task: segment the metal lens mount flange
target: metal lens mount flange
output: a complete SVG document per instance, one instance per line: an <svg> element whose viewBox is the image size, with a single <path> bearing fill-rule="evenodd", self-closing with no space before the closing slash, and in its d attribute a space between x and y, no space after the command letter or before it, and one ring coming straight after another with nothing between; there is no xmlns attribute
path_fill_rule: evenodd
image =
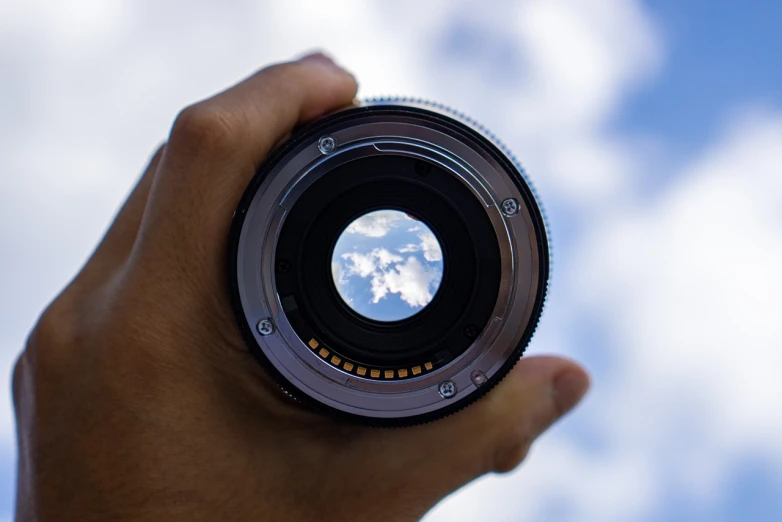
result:
<svg viewBox="0 0 782 522"><path fill-rule="evenodd" d="M330 416L375 425L392 426L416 424L446 416L479 399L507 374L525 350L541 314L549 278L549 246L543 213L530 183L509 152L483 128L467 118L436 104L399 98L371 100L322 118L297 132L261 168L248 187L235 214L229 244L228 260L229 282L237 320L251 352L273 378L291 397ZM339 299L330 275L330 257L339 232L358 215L389 207L416 215L435 231L442 247L447 267L435 299L411 319L383 324L360 317Z"/></svg>

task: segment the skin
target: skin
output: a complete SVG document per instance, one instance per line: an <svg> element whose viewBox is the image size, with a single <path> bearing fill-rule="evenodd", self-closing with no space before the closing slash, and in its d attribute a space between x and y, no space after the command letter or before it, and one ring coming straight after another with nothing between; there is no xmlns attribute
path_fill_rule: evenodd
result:
<svg viewBox="0 0 782 522"><path fill-rule="evenodd" d="M417 520L444 496L485 473L511 471L524 459L533 440L581 399L588 386L588 376L576 363L553 357L525 357L493 392L469 408L435 423L404 429L376 429L338 423L302 408L282 395L249 354L231 313L224 269L227 236L233 212L248 182L269 153L295 126L352 102L357 88L355 78L318 53L293 62L268 67L222 93L184 109L176 119L167 142L157 152L95 252L77 276L41 315L14 370L13 387L19 442L17 521L245 521Z"/></svg>

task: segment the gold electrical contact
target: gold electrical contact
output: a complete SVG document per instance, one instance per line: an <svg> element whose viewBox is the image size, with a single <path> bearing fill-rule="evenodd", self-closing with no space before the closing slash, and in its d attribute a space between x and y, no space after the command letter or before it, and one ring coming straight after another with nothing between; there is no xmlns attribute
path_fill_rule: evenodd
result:
<svg viewBox="0 0 782 522"><path fill-rule="evenodd" d="M317 352L319 356L336 367L350 373L354 373L358 376L381 380L404 379L421 375L422 373L431 371L435 368L433 362L427 362L422 365L418 365L407 368L386 369L368 368L344 359L326 348L321 342L314 338L312 338L306 343L312 350Z"/></svg>

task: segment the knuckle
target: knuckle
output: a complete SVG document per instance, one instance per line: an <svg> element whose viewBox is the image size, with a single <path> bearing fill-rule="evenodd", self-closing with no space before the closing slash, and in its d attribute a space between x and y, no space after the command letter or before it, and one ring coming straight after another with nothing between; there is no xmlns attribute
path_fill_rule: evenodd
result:
<svg viewBox="0 0 782 522"><path fill-rule="evenodd" d="M308 80L308 70L306 64L299 62L286 62L272 65L265 68L260 72L261 81L258 83L268 96L285 96L285 100L299 100L302 96L302 91Z"/></svg>
<svg viewBox="0 0 782 522"><path fill-rule="evenodd" d="M66 318L67 314L64 306L57 301L55 301L42 313L32 332L28 342L28 346L53 345L59 345L64 344L67 340L73 336L73 322Z"/></svg>
<svg viewBox="0 0 782 522"><path fill-rule="evenodd" d="M36 373L40 372L49 375L62 365L64 354L68 353L78 342L79 333L74 320L67 306L56 300L42 314L28 337L24 352L17 363L17 367L21 373L24 368L29 368Z"/></svg>
<svg viewBox="0 0 782 522"><path fill-rule="evenodd" d="M301 71L305 70L304 64L298 61L292 62L283 62L270 65L264 68L259 72L266 78L276 78L274 77L288 78L292 75L298 75Z"/></svg>
<svg viewBox="0 0 782 522"><path fill-rule="evenodd" d="M181 143L186 147L196 149L205 149L211 152L225 150L235 145L235 140L238 125L234 117L222 108L206 102L202 102L183 109L178 115L173 126L170 139L171 143Z"/></svg>
<svg viewBox="0 0 782 522"><path fill-rule="evenodd" d="M18 409L20 406L21 400L23 393L24 383L27 372L28 365L27 360L26 351L23 351L17 359L14 364L12 372L12 393L13 403Z"/></svg>

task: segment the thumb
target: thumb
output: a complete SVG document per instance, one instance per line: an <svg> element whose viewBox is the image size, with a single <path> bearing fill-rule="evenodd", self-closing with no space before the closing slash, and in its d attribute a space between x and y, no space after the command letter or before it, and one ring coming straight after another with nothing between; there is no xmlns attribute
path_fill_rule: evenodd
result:
<svg viewBox="0 0 782 522"><path fill-rule="evenodd" d="M394 433L396 451L386 452L395 455L397 465L419 495L419 502L429 507L453 491L481 475L491 472L507 472L519 465L526 455L532 442L558 419L572 409L583 397L589 386L589 379L585 371L574 362L554 357L532 357L521 360L497 388L473 406L435 423Z"/></svg>

